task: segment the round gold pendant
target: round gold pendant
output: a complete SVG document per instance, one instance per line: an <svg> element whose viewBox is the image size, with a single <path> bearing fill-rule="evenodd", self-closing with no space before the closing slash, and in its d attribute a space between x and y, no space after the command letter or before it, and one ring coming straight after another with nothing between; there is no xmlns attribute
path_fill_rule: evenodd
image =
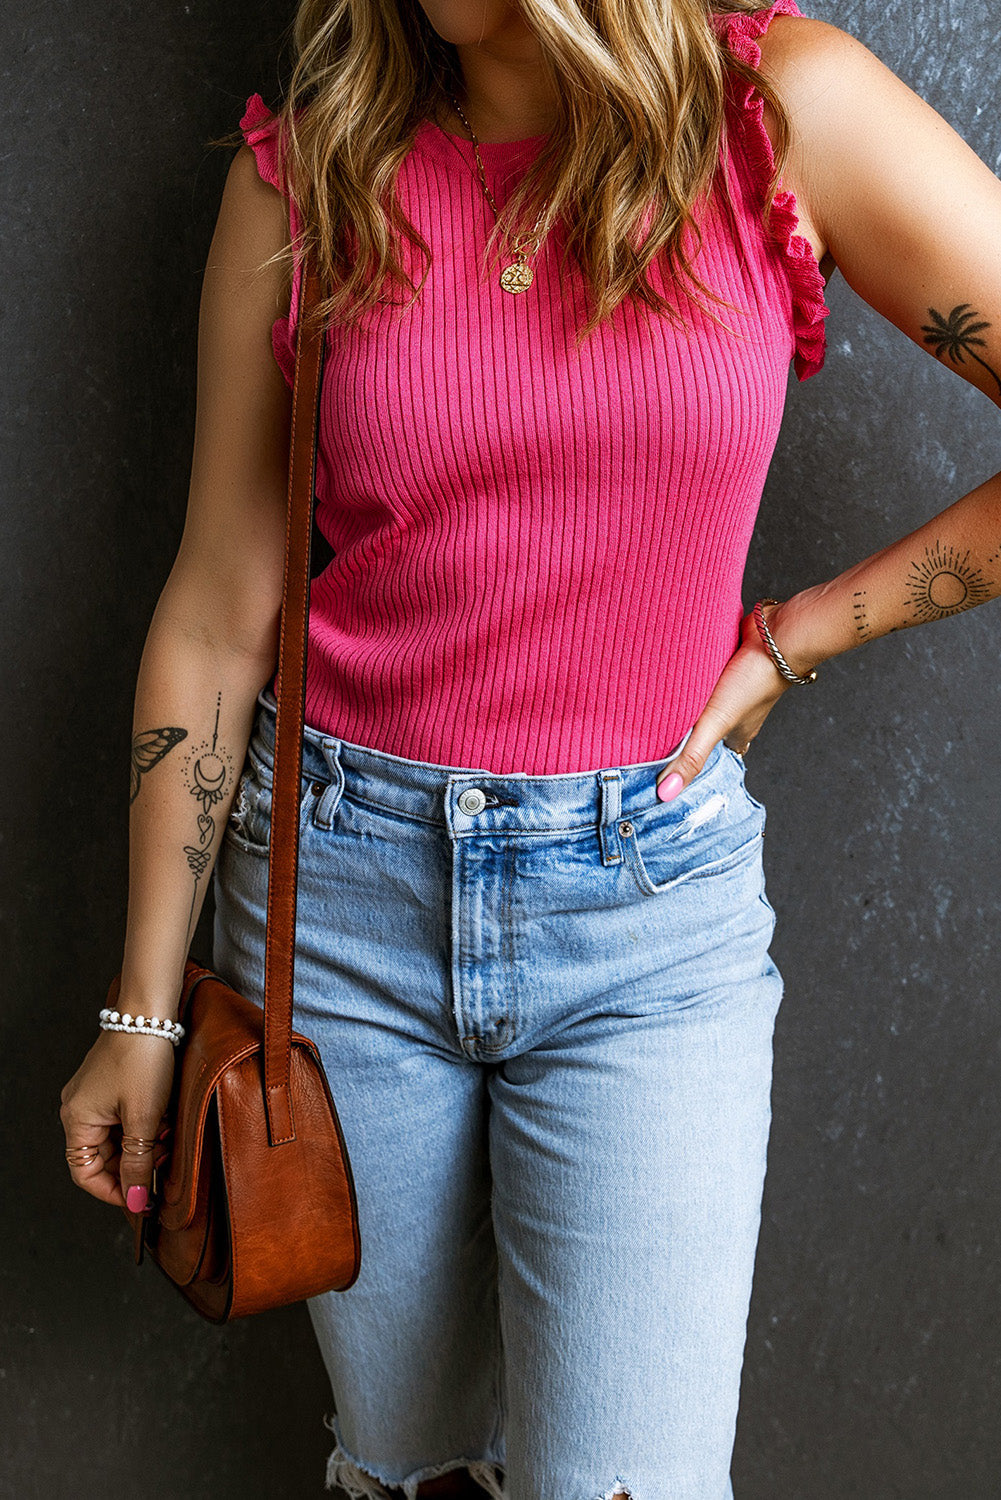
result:
<svg viewBox="0 0 1001 1500"><path fill-rule="evenodd" d="M519 293L529 289L534 279L534 272L525 262L517 261L505 267L500 276L500 284L503 289L511 293Z"/></svg>

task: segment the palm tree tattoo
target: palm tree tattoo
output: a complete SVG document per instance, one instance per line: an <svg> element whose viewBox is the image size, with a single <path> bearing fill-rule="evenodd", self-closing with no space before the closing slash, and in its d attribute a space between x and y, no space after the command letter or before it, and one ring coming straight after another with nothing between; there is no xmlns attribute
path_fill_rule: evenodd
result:
<svg viewBox="0 0 1001 1500"><path fill-rule="evenodd" d="M921 326L925 337L924 342L933 347L937 358L947 354L954 364L964 363L964 353L983 366L997 383L1001 394L1001 376L983 359L973 351L973 346L986 347L986 341L976 335L991 327L990 321L974 321L979 315L967 304L959 304L945 319L932 307L928 310L935 323Z"/></svg>
<svg viewBox="0 0 1001 1500"><path fill-rule="evenodd" d="M199 846L185 845L184 850L195 881L192 897L193 914L198 882L210 863L210 849L217 826L209 811L228 794L232 782L233 766L230 757L218 748L219 713L221 700L221 691L217 696L215 723L211 741L202 741L192 747L185 765L190 793L202 805L197 820L199 835Z"/></svg>

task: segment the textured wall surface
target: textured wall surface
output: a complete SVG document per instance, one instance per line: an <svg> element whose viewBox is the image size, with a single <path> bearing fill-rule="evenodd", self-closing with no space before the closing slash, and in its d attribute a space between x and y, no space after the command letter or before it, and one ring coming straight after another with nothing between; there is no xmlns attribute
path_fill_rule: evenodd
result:
<svg viewBox="0 0 1001 1500"><path fill-rule="evenodd" d="M8 0L0 16L5 196L0 330L6 379L0 396L8 645L3 862L7 992L3 1009L3 1351L0 1363L0 1496L89 1499L155 1493L162 1500L259 1500L321 1493L329 1392L304 1307L216 1330L198 1320L150 1266L133 1267L124 1219L73 1188L63 1165L58 1093L92 1041L106 986L120 960L126 894L127 766L134 684L146 629L181 536L192 438L198 290L228 157L203 143L234 126L249 92L274 93L287 2ZM1001 1391L1001 1044L996 955L999 903L998 605L881 639L828 664L810 692L786 694L748 757L748 786L769 808L766 860L778 925L772 951L787 983L776 1034L773 1132L733 1473L738 1500L990 1500L999 1493L995 1436ZM874 313L834 274L826 370L799 389L794 379L745 579L745 599L790 593L831 576L917 526L999 469L1001 422L993 405ZM817 0L801 8L857 35L954 126L996 172L1001 168L999 19L993 0L924 0L911 6ZM205 913L195 951L210 952Z"/></svg>

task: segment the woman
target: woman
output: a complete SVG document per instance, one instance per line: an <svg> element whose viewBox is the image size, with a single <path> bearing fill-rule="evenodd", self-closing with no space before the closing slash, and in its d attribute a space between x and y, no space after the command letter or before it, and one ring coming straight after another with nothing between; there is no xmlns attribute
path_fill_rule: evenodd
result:
<svg viewBox="0 0 1001 1500"><path fill-rule="evenodd" d="M252 96L226 185L202 291L195 456L186 530L149 632L137 689L131 880L122 997L133 1013L176 1015L177 985L210 870L215 869L215 968L241 991L261 999L289 399L300 252L315 249L331 289L316 515L335 555L312 585L302 796L295 1024L321 1047L355 1172L364 1255L356 1284L308 1303L336 1402L327 1481L356 1496L492 1494L518 1500L725 1500L769 1134L772 1034L783 983L768 953L774 919L761 878L763 807L745 791L742 756L785 691L861 642L973 606L1001 593L1001 475L834 579L743 613L740 579L794 360L801 381L824 363L825 275L836 267L871 306L1001 406L1001 184L953 130L854 38L779 3L622 0L301 0L296 23L297 71L278 117ZM158 1038L102 1031L62 1097L73 1180L106 1203L143 1206L174 1053ZM227 774L211 806L192 770L210 753Z"/></svg>

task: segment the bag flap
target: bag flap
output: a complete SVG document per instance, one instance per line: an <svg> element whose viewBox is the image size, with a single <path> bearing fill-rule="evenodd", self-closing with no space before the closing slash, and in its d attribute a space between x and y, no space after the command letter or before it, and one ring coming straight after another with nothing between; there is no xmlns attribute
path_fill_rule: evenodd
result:
<svg viewBox="0 0 1001 1500"><path fill-rule="evenodd" d="M199 1164L204 1148L204 1133L210 1099L224 1070L263 1046L263 1010L230 987L218 975L189 961L178 1012L186 1033L178 1047L181 1053L174 1081L174 1095L169 1112L172 1123L171 1153L161 1190L159 1216L164 1229L175 1230L189 1225L195 1213L198 1193Z"/></svg>
<svg viewBox="0 0 1001 1500"><path fill-rule="evenodd" d="M260 1110L264 1112L263 1073L264 1009L243 996L212 971L188 959L178 1015L187 1032L179 1045L181 1055L174 1079L174 1096L169 1113L173 1126L171 1153L162 1183L158 1213L161 1226L169 1232L190 1226L197 1210L205 1146L204 1137L210 1102L225 1071L256 1053L261 1077ZM313 1042L293 1030L292 1046L306 1049L320 1065L320 1056Z"/></svg>

